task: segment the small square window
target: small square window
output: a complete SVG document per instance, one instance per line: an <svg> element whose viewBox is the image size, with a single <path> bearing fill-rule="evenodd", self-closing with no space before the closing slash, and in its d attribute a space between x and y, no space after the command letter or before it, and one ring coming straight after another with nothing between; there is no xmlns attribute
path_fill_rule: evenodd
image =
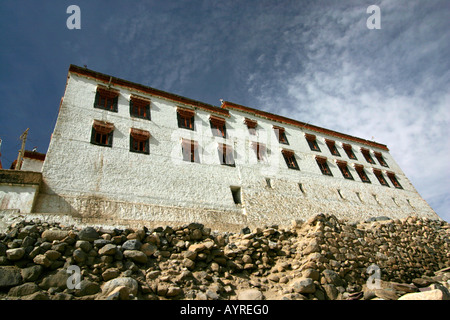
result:
<svg viewBox="0 0 450 320"><path fill-rule="evenodd" d="M340 154L336 146L335 141L330 140L326 140L326 143L332 155L336 156L340 156Z"/></svg>
<svg viewBox="0 0 450 320"><path fill-rule="evenodd" d="M273 126L275 133L279 142L279 143L286 144L288 145L289 143L287 139L286 132L285 134L285 129L281 127L275 126Z"/></svg>
<svg viewBox="0 0 450 320"><path fill-rule="evenodd" d="M384 158L380 152L374 152L375 156L380 164L385 167L389 167L386 162Z"/></svg>
<svg viewBox="0 0 450 320"><path fill-rule="evenodd" d="M367 183L371 183L371 182L364 170L364 167L360 165L355 165L354 167L358 174L362 182Z"/></svg>
<svg viewBox="0 0 450 320"><path fill-rule="evenodd" d="M233 153L233 148L230 146L223 144L219 144L218 149L220 163L223 165L231 166L234 167L235 165L235 163Z"/></svg>
<svg viewBox="0 0 450 320"><path fill-rule="evenodd" d="M381 185L389 187L389 186L382 173L381 170L372 169L374 173Z"/></svg>
<svg viewBox="0 0 450 320"><path fill-rule="evenodd" d="M252 120L248 118L246 118L245 117L244 122L247 126L250 134L252 135L256 135L256 129L257 125L258 125L256 120Z"/></svg>
<svg viewBox="0 0 450 320"><path fill-rule="evenodd" d="M225 123L226 123L225 119L220 118L218 117L210 116L210 123L213 135L216 136L225 138L226 136L226 128Z"/></svg>
<svg viewBox="0 0 450 320"><path fill-rule="evenodd" d="M96 145L103 146L112 147L114 125L111 123L106 122L97 120L94 120L94 122L91 133L91 143Z"/></svg>
<svg viewBox="0 0 450 320"><path fill-rule="evenodd" d="M241 196L241 187L233 186L230 187L230 188L232 195L233 200L236 205L237 203L237 205L242 203Z"/></svg>
<svg viewBox="0 0 450 320"><path fill-rule="evenodd" d="M339 161L337 164L342 174L345 179L354 180L354 179L351 173L348 168L347 163L342 161L343 162Z"/></svg>
<svg viewBox="0 0 450 320"><path fill-rule="evenodd" d="M333 175L327 163L327 159L322 157L316 157L316 161L323 175L333 176Z"/></svg>
<svg viewBox="0 0 450 320"><path fill-rule="evenodd" d="M150 134L148 131L136 129L132 128L130 134L130 151L138 153L149 154L149 144Z"/></svg>
<svg viewBox="0 0 450 320"><path fill-rule="evenodd" d="M365 158L368 163L375 164L375 162L371 156L370 153L371 152L367 149L361 148L361 152Z"/></svg>
<svg viewBox="0 0 450 320"><path fill-rule="evenodd" d="M288 168L292 169L299 170L299 167L296 160L294 152L289 150L282 150L282 153Z"/></svg>
<svg viewBox="0 0 450 320"><path fill-rule="evenodd" d="M267 153L266 146L263 144L255 142L253 142L252 145L255 151L257 158L258 161L265 162L267 158Z"/></svg>
<svg viewBox="0 0 450 320"><path fill-rule="evenodd" d="M179 128L183 128L191 130L194 130L194 124L195 112L192 110L188 109L178 108L177 111L177 116L178 126Z"/></svg>
<svg viewBox="0 0 450 320"><path fill-rule="evenodd" d="M403 188L398 181L394 173L388 172L387 174L388 176L395 188L402 189L403 189Z"/></svg>
<svg viewBox="0 0 450 320"><path fill-rule="evenodd" d="M353 160L357 160L357 158L352 149L352 146L348 144L343 144L343 148L349 158Z"/></svg>
<svg viewBox="0 0 450 320"><path fill-rule="evenodd" d="M118 112L118 101L119 91L98 86L97 88L94 105L94 108L102 109L114 112Z"/></svg>
<svg viewBox="0 0 450 320"><path fill-rule="evenodd" d="M139 97L135 96L131 96L130 99L130 116L143 119L150 120L150 101L144 98Z"/></svg>
<svg viewBox="0 0 450 320"><path fill-rule="evenodd" d="M321 151L319 147L317 142L316 137L315 135L305 134L305 137L312 152L313 151L321 152Z"/></svg>
<svg viewBox="0 0 450 320"><path fill-rule="evenodd" d="M200 163L198 148L198 144L196 141L183 139L182 142L182 146L183 160L189 162L193 162Z"/></svg>

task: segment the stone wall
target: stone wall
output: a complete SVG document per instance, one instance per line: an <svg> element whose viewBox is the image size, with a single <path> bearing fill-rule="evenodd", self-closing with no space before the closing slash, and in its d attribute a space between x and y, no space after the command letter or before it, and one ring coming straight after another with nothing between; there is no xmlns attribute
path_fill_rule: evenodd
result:
<svg viewBox="0 0 450 320"><path fill-rule="evenodd" d="M330 215L321 214L304 221L296 220L288 230L274 225L242 229L240 233L215 232L199 223L191 223L185 226L127 229L112 229L88 227L80 228L35 220L18 220L10 225L9 229L0 235L0 294L5 299L271 299L398 299L424 299L449 299L450 275L450 225L443 221L412 217L394 220L383 217L364 222L350 223ZM381 273L375 288L369 285L369 267L375 265ZM79 267L79 279L72 272Z"/></svg>

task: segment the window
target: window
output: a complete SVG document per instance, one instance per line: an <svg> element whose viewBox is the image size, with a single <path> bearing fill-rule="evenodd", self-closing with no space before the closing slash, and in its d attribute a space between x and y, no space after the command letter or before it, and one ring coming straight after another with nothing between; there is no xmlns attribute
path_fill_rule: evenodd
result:
<svg viewBox="0 0 450 320"><path fill-rule="evenodd" d="M354 153L352 149L352 146L348 144L343 144L343 148L345 151L347 155L350 159L357 160L357 158Z"/></svg>
<svg viewBox="0 0 450 320"><path fill-rule="evenodd" d="M98 86L97 89L96 95L95 97L94 108L97 108L106 110L114 112L118 112L118 100L119 92L118 90L110 89L107 88L102 86Z"/></svg>
<svg viewBox="0 0 450 320"><path fill-rule="evenodd" d="M91 137L91 143L96 145L112 147L113 135L114 125L111 123L106 122L97 120L94 120L94 123L92 128Z"/></svg>
<svg viewBox="0 0 450 320"><path fill-rule="evenodd" d="M240 204L242 203L241 196L241 188L236 186L231 186L230 188L232 195L233 200L235 204Z"/></svg>
<svg viewBox="0 0 450 320"><path fill-rule="evenodd" d="M299 170L298 164L297 164L294 152L290 150L284 150L284 149L280 152L282 152L283 156L288 167L288 168L292 169Z"/></svg>
<svg viewBox="0 0 450 320"><path fill-rule="evenodd" d="M354 180L354 179L351 173L348 168L347 163L348 162L342 161L338 161L336 162L342 174L345 179Z"/></svg>
<svg viewBox="0 0 450 320"><path fill-rule="evenodd" d="M398 181L394 173L390 172L387 172L387 174L388 176L395 188L402 189L403 189L399 182Z"/></svg>
<svg viewBox="0 0 450 320"><path fill-rule="evenodd" d="M370 151L368 149L362 148L361 147L361 152L365 158L368 163L375 164L375 162L372 157L371 158Z"/></svg>
<svg viewBox="0 0 450 320"><path fill-rule="evenodd" d="M150 100L140 97L131 95L130 100L130 116L139 118L144 119L150 120Z"/></svg>
<svg viewBox="0 0 450 320"><path fill-rule="evenodd" d="M257 158L258 161L266 161L267 153L266 146L263 144L255 142L252 142L252 145L255 151Z"/></svg>
<svg viewBox="0 0 450 320"><path fill-rule="evenodd" d="M385 179L384 178L383 174L382 174L381 170L373 169L373 172L377 178L381 185L390 187L389 186Z"/></svg>
<svg viewBox="0 0 450 320"><path fill-rule="evenodd" d="M335 141L330 140L326 140L326 143L332 155L336 156L340 156L340 154L335 144Z"/></svg>
<svg viewBox="0 0 450 320"><path fill-rule="evenodd" d="M220 144L219 142L218 148L219 158L220 162L222 165L235 166L235 163L233 155L233 151L232 147L225 144Z"/></svg>
<svg viewBox="0 0 450 320"><path fill-rule="evenodd" d="M286 136L285 129L281 127L275 126L273 126L275 133L279 142L280 143L289 145L287 144L289 144Z"/></svg>
<svg viewBox="0 0 450 320"><path fill-rule="evenodd" d="M316 140L316 136L315 135L305 134L305 137L311 150L314 151L321 152L320 148L319 147Z"/></svg>
<svg viewBox="0 0 450 320"><path fill-rule="evenodd" d="M132 128L130 132L130 151L133 152L140 153L149 154L149 144L150 134L148 131Z"/></svg>
<svg viewBox="0 0 450 320"><path fill-rule="evenodd" d="M327 159L324 157L320 157L316 156L316 161L323 175L326 175L333 176L333 175L327 163Z"/></svg>
<svg viewBox="0 0 450 320"><path fill-rule="evenodd" d="M225 138L226 136L226 134L225 119L213 116L210 116L210 123L213 135L216 136Z"/></svg>
<svg viewBox="0 0 450 320"><path fill-rule="evenodd" d="M375 156L380 164L385 167L389 167L388 166L382 155L382 153L378 152L374 152Z"/></svg>
<svg viewBox="0 0 450 320"><path fill-rule="evenodd" d="M195 111L190 109L178 108L177 111L178 128L183 128L191 130L194 130L194 125Z"/></svg>
<svg viewBox="0 0 450 320"><path fill-rule="evenodd" d="M368 177L365 172L364 167L361 165L356 165L355 163L354 167L358 174L362 182L367 183L371 183L370 179Z"/></svg>
<svg viewBox="0 0 450 320"><path fill-rule="evenodd" d="M193 162L200 163L198 148L198 144L196 141L184 139L182 141L182 146L183 160L189 162Z"/></svg>
<svg viewBox="0 0 450 320"><path fill-rule="evenodd" d="M265 178L266 184L267 187L271 189L273 188L272 185L272 179L270 178Z"/></svg>
<svg viewBox="0 0 450 320"><path fill-rule="evenodd" d="M250 134L255 135L256 135L257 120L252 120L248 118L246 118L245 117L244 122L247 126L249 130Z"/></svg>

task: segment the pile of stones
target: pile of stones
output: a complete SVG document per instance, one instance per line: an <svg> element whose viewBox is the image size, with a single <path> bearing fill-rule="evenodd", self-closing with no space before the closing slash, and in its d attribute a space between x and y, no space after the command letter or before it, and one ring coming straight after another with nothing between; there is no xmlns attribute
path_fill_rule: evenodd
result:
<svg viewBox="0 0 450 320"><path fill-rule="evenodd" d="M155 228L119 229L92 226L80 228L37 220L21 220L10 225L6 232L0 234L0 299L56 299L54 300L131 299L199 299L204 300L233 299L354 299L450 299L450 226L447 222L413 217L402 219L379 218L359 223L348 223L330 215L320 214L306 221L294 221L290 228L282 229L275 225L252 229L244 228L240 233L216 232L198 223L175 227L168 226Z"/></svg>

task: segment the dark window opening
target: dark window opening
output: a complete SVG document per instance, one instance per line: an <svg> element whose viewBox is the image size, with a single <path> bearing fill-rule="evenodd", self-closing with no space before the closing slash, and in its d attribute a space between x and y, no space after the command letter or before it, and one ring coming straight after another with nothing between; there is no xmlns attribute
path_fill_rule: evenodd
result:
<svg viewBox="0 0 450 320"><path fill-rule="evenodd" d="M264 144L253 142L252 145L255 151L257 158L258 161L266 161L266 157L267 153L266 147Z"/></svg>
<svg viewBox="0 0 450 320"><path fill-rule="evenodd" d="M268 188L272 188L272 183L270 178L265 178L266 184Z"/></svg>
<svg viewBox="0 0 450 320"><path fill-rule="evenodd" d="M333 176L333 175L327 163L327 162L326 158L318 157L316 157L316 161L323 175Z"/></svg>
<svg viewBox="0 0 450 320"><path fill-rule="evenodd" d="M150 101L146 99L138 97L132 96L130 98L130 116L148 120L150 120Z"/></svg>
<svg viewBox="0 0 450 320"><path fill-rule="evenodd" d="M281 127L275 126L273 126L275 133L279 142L280 143L289 145L287 138L285 131L285 129Z"/></svg>
<svg viewBox="0 0 450 320"><path fill-rule="evenodd" d="M381 185L389 187L389 186L382 173L381 170L376 170L374 169L373 171L378 180Z"/></svg>
<svg viewBox="0 0 450 320"><path fill-rule="evenodd" d="M385 167L389 167L383 157L381 153L377 152L375 152L375 156L380 164Z"/></svg>
<svg viewBox="0 0 450 320"><path fill-rule="evenodd" d="M106 110L114 112L118 112L118 100L119 92L115 90L105 88L101 87L97 87L97 91L95 97L94 108L97 108Z"/></svg>
<svg viewBox="0 0 450 320"><path fill-rule="evenodd" d="M226 136L226 131L225 120L221 118L212 116L210 116L210 123L213 135L216 136L225 138Z"/></svg>
<svg viewBox="0 0 450 320"><path fill-rule="evenodd" d="M363 155L368 163L375 164L375 162L370 154L370 151L367 149L361 148L361 151Z"/></svg>
<svg viewBox="0 0 450 320"><path fill-rule="evenodd" d="M97 120L94 120L94 122L91 133L91 143L96 145L103 146L112 147L113 135L114 125L111 123L101 121Z"/></svg>
<svg viewBox="0 0 450 320"><path fill-rule="evenodd" d="M341 162L340 160L337 164L342 174L345 179L354 180L354 179L350 171L349 170L346 162Z"/></svg>
<svg viewBox="0 0 450 320"><path fill-rule="evenodd" d="M399 182L398 181L394 173L390 173L388 172L387 174L388 176L395 188L402 189L403 189Z"/></svg>
<svg viewBox="0 0 450 320"><path fill-rule="evenodd" d="M240 204L242 203L241 198L241 188L239 187L231 186L230 189L232 194L233 200L235 204Z"/></svg>
<svg viewBox="0 0 450 320"><path fill-rule="evenodd" d="M347 155L350 159L357 160L357 158L354 153L352 149L352 146L348 144L343 144L343 148L345 151Z"/></svg>
<svg viewBox="0 0 450 320"><path fill-rule="evenodd" d="M148 131L136 129L132 128L130 134L130 151L138 153L149 154L149 144L150 134Z"/></svg>
<svg viewBox="0 0 450 320"><path fill-rule="evenodd" d="M335 141L327 140L326 139L326 143L332 155L336 156L340 156L340 154L336 146Z"/></svg>
<svg viewBox="0 0 450 320"><path fill-rule="evenodd" d="M364 170L363 166L358 165L354 165L356 166L354 167L358 174L362 182L367 183L371 183L371 182Z"/></svg>
<svg viewBox="0 0 450 320"><path fill-rule="evenodd" d="M191 130L194 130L194 122L195 114L193 110L177 108L177 116L178 126L179 128L183 128Z"/></svg>
<svg viewBox="0 0 450 320"><path fill-rule="evenodd" d="M223 165L226 165L234 167L235 165L234 157L233 155L233 151L232 147L229 146L224 144L219 144L218 150L220 163Z"/></svg>
<svg viewBox="0 0 450 320"><path fill-rule="evenodd" d="M295 155L293 151L286 150L282 150L282 153L288 168L292 169L299 170L299 167L296 160Z"/></svg>
<svg viewBox="0 0 450 320"><path fill-rule="evenodd" d="M305 137L311 150L314 151L321 152L321 151L316 140L316 136L313 135L305 134Z"/></svg>

